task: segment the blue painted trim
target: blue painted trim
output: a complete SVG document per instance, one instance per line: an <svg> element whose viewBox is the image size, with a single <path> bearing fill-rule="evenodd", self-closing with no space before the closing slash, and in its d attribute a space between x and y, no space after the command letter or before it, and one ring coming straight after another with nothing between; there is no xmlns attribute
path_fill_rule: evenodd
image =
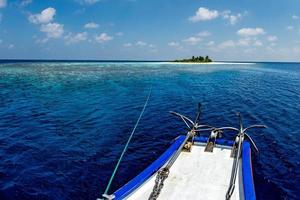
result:
<svg viewBox="0 0 300 200"><path fill-rule="evenodd" d="M232 146L234 142L230 140L221 139L217 139L216 142L216 144L221 145L227 146L231 147ZM201 136L199 137L195 137L194 140L195 142L206 143L208 139L208 137L205 137Z"/></svg>
<svg viewBox="0 0 300 200"><path fill-rule="evenodd" d="M243 180L244 194L245 200L256 200L255 190L253 178L252 164L251 159L251 150L249 142L245 141L244 141L242 149L242 168Z"/></svg>
<svg viewBox="0 0 300 200"><path fill-rule="evenodd" d="M173 154L180 146L183 142L185 138L183 135L178 137L168 149L156 160L149 166L143 171L138 175L122 187L115 192L114 191L115 199L123 199L131 193L140 186L166 163Z"/></svg>

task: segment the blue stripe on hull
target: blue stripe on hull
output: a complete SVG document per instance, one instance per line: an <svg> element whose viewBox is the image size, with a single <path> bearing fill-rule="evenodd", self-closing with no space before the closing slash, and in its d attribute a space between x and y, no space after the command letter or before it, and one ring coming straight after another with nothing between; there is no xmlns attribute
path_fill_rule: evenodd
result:
<svg viewBox="0 0 300 200"><path fill-rule="evenodd" d="M253 175L251 157L251 150L249 142L245 141L244 141L242 149L242 170L243 178L244 196L245 200L256 200L255 190L254 186Z"/></svg>
<svg viewBox="0 0 300 200"><path fill-rule="evenodd" d="M169 148L156 160L148 167L125 185L119 189L114 193L116 199L122 199L129 195L132 192L141 185L164 165L183 142L185 138L184 136L179 136Z"/></svg>

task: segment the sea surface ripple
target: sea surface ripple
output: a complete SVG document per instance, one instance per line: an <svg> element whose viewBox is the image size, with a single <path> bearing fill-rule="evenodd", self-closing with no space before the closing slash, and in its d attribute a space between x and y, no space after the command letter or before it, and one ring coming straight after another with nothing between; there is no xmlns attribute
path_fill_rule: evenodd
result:
<svg viewBox="0 0 300 200"><path fill-rule="evenodd" d="M268 129L249 133L257 143L260 153L253 156L254 180L258 199L299 199L300 181L300 63L266 63L244 64L188 65L164 63L130 62L17 62L0 62L0 199L8 200L12 199L33 200L55 199L64 200L89 199L94 200L102 194L119 156L140 113L150 87L153 89L150 101L112 185L112 191L118 188L135 176L158 157L170 144L175 137L186 132L184 124L169 114L170 109L194 117L197 103L201 102L203 106L202 122L217 126L229 125L238 126L236 112L242 112L245 125L256 123L268 125ZM225 132L224 137L230 139L234 138L234 133Z"/></svg>

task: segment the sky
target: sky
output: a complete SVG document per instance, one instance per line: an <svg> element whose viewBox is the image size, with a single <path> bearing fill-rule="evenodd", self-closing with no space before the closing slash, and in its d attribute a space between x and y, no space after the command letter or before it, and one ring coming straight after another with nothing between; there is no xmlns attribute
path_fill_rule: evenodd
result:
<svg viewBox="0 0 300 200"><path fill-rule="evenodd" d="M105 59L112 60L169 60L194 56L202 56L209 55L213 60L224 61L284 61L295 62L300 61L300 0L294 0L197 0L0 0L0 59L92 59L101 60Z"/></svg>

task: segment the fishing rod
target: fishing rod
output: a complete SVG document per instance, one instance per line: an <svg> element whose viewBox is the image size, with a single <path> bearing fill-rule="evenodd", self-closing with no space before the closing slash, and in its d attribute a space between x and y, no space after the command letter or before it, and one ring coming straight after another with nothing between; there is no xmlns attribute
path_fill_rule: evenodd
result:
<svg viewBox="0 0 300 200"><path fill-rule="evenodd" d="M143 108L130 135L122 152L120 158L119 158L117 163L111 176L107 186L105 190L104 194L102 194L102 197L104 198L99 198L96 200L111 200L115 198L115 197L113 194L109 195L108 192L110 188L110 187L118 169L121 162L125 153L127 150L130 142L140 121L145 110L148 104L152 91L152 87L151 87L148 94L146 101L144 104Z"/></svg>

